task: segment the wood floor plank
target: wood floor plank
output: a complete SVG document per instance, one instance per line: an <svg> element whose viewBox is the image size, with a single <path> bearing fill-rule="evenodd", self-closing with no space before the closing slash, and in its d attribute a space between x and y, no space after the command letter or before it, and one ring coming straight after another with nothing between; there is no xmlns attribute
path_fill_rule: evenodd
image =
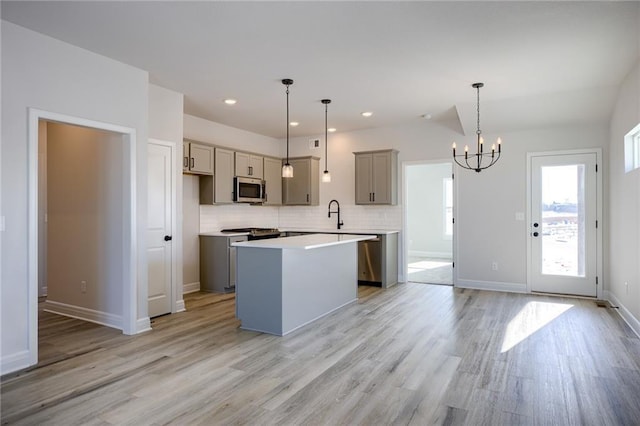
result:
<svg viewBox="0 0 640 426"><path fill-rule="evenodd" d="M278 337L239 329L233 294L193 293L185 296L187 311L153 319L152 331L136 336L123 336L119 331L40 311L40 365L1 378L1 424L75 425L228 424L286 425L399 424L424 425L500 425L537 424L614 425L639 424L640 415L640 341L613 308L600 308L591 300L535 295L488 292L409 283L388 288L360 287L358 301L286 336Z"/></svg>

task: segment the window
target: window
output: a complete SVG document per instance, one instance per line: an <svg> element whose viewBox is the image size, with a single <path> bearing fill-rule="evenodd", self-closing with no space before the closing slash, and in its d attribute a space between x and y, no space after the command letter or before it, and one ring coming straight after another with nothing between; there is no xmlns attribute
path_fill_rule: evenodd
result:
<svg viewBox="0 0 640 426"><path fill-rule="evenodd" d="M625 172L629 172L636 169L640 168L640 123L635 128L625 135L624 140L624 152Z"/></svg>
<svg viewBox="0 0 640 426"><path fill-rule="evenodd" d="M443 208L444 228L444 236L450 238L452 237L453 231L453 182L451 178L443 178L443 202L444 210Z"/></svg>

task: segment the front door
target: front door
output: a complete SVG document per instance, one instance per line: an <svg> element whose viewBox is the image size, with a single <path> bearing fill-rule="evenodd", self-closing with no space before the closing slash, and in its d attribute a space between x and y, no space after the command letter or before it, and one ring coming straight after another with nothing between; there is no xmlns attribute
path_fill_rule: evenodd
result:
<svg viewBox="0 0 640 426"><path fill-rule="evenodd" d="M147 244L148 276L148 303L149 317L153 317L166 314L171 312L172 277L172 211L173 196L172 179L174 164L171 145L149 141L148 146L148 195Z"/></svg>
<svg viewBox="0 0 640 426"><path fill-rule="evenodd" d="M530 245L530 269L531 291L596 297L597 293L597 218L597 153L582 153L578 154L544 155L530 156L531 186L529 241Z"/></svg>

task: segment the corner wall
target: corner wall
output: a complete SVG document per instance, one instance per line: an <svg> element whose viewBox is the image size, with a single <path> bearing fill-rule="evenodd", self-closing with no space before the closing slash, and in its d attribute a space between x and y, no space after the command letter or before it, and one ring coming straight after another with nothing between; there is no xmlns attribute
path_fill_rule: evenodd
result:
<svg viewBox="0 0 640 426"><path fill-rule="evenodd" d="M640 172L638 168L625 174L624 143L624 136L640 122L640 60L622 83L611 120L609 145L610 151L609 221L610 225L610 243L608 260L609 268L608 291L609 299L615 304L620 306L619 312L640 336Z"/></svg>
<svg viewBox="0 0 640 426"><path fill-rule="evenodd" d="M37 176L29 175L28 130L28 109L33 108L136 129L137 144L135 148L136 173L137 213L132 222L136 227L137 248L144 247L146 222L146 192L146 143L148 130L148 74L143 71L4 21L1 28L2 82L2 134L1 203L6 223L6 229L2 236L1 307L1 374L23 368L33 363L32 356L38 349L31 346L29 330L34 328L30 321L28 284L32 278L28 265L29 229L28 224L29 182ZM138 249L129 266L135 269L137 282L137 319L147 318L147 270L145 250Z"/></svg>

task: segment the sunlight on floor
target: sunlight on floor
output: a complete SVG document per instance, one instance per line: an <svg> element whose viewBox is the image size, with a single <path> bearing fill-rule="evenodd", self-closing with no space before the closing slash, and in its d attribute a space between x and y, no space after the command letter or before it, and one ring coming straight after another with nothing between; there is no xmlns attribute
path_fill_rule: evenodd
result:
<svg viewBox="0 0 640 426"><path fill-rule="evenodd" d="M440 261L419 261L417 262L413 262L408 264L409 272L423 270L428 270L450 265L452 262Z"/></svg>
<svg viewBox="0 0 640 426"><path fill-rule="evenodd" d="M506 333L503 341L501 353L508 351L565 312L574 306L570 304L532 301L527 303L513 319L507 325Z"/></svg>

